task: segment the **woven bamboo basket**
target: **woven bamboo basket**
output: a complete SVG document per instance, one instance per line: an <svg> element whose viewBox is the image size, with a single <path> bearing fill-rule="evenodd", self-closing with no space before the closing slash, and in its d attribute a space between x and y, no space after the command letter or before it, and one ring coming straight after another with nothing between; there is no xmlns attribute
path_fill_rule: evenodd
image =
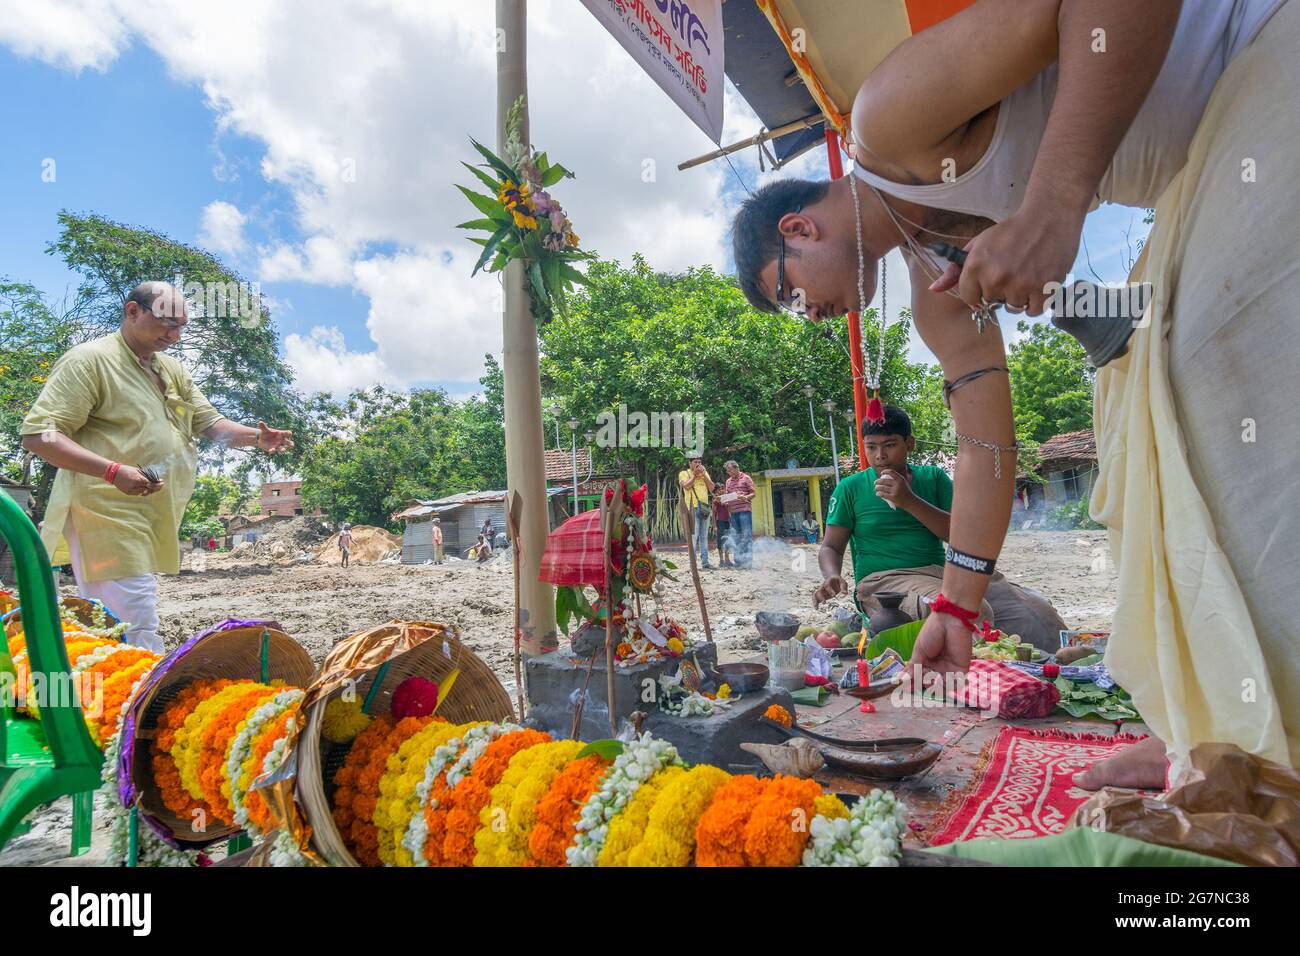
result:
<svg viewBox="0 0 1300 956"><path fill-rule="evenodd" d="M110 626L119 623L119 618L98 600L88 599L79 596L67 595L59 599L60 614L68 614L84 625L91 626L93 619L93 614L96 608L102 609ZM6 636L13 636L22 626L22 613L20 605L13 603L8 609L4 608L4 598L0 597L0 608Z"/></svg>
<svg viewBox="0 0 1300 956"><path fill-rule="evenodd" d="M296 798L311 829L312 849L332 866L359 866L335 826L332 811L333 777L347 756L349 746L333 744L320 735L325 705L349 688L368 704L367 711L375 716L389 712L394 689L410 676L421 676L444 686L446 677L454 670L460 670L452 688L438 704L437 715L455 723L513 720L514 712L508 693L483 660L461 642L450 627L437 623L392 621L350 637L332 649L304 702L305 726L294 744L297 762Z"/></svg>
<svg viewBox="0 0 1300 956"><path fill-rule="evenodd" d="M307 687L316 671L307 652L274 621L249 621L229 620L192 638L157 665L132 702L123 723L123 738L119 769L119 796L126 807L136 800L142 819L171 844L189 849L198 848L237 834L238 828L211 821L201 833L193 829L194 819L179 817L164 805L153 776L151 745L162 710L191 682L203 679L239 679L281 681L292 687ZM267 666L263 669L263 641Z"/></svg>

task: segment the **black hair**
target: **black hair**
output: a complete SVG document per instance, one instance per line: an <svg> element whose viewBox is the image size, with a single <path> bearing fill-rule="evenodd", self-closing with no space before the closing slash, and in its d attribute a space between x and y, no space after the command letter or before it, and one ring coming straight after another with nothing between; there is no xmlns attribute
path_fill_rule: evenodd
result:
<svg viewBox="0 0 1300 956"><path fill-rule="evenodd" d="M884 421L875 425L864 418L861 423L860 433L861 437L870 436L896 435L905 439L912 436L912 425L909 415L902 409L893 405L884 405Z"/></svg>
<svg viewBox="0 0 1300 956"><path fill-rule="evenodd" d="M733 254L739 285L746 298L755 309L769 314L780 311L764 294L759 287L759 273L771 262L777 259L780 239L777 225L782 217L798 208L805 210L825 198L830 182L798 179L783 179L764 185L743 202L733 221L732 230Z"/></svg>

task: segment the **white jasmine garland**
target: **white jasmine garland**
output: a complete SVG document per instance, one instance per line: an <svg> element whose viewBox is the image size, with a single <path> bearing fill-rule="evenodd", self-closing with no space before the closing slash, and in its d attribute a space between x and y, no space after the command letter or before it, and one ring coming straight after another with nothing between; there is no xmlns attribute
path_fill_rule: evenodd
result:
<svg viewBox="0 0 1300 956"><path fill-rule="evenodd" d="M907 808L891 793L875 789L854 804L847 818L830 819L820 815L815 817L809 827L810 838L802 857L802 866L874 867L879 866L898 866L901 855L902 835L907 823Z"/></svg>
<svg viewBox="0 0 1300 956"><path fill-rule="evenodd" d="M139 650L134 645L120 644L103 645L86 654L81 655L71 669L71 675L75 676L84 672L99 663L116 654L129 650Z"/></svg>
<svg viewBox="0 0 1300 956"><path fill-rule="evenodd" d="M472 771L474 765L490 743L502 736L523 729L520 725L512 723L503 723L474 728L465 736L466 747L458 760L449 769L447 775L447 783L449 787L455 788L462 779Z"/></svg>
<svg viewBox="0 0 1300 956"><path fill-rule="evenodd" d="M306 693L301 689L293 688L280 691L253 711L246 720L244 728L236 737L231 746L226 764L227 778L230 782L231 796L235 823L248 831L250 836L255 838L261 836L260 830L249 820L245 804L247 792L239 788L242 765L252 753L254 741L268 723L277 719L289 708L297 705Z"/></svg>
<svg viewBox="0 0 1300 956"><path fill-rule="evenodd" d="M298 845L286 831L279 830L271 843L270 862L273 867L308 867L312 865L311 861L302 853Z"/></svg>
<svg viewBox="0 0 1300 956"><path fill-rule="evenodd" d="M599 788L583 805L576 827L577 831L574 843L565 850L568 866L595 866L608 834L609 823L627 804L643 783L659 770L670 765L684 765L675 748L668 742L645 733L627 744L604 777Z"/></svg>
<svg viewBox="0 0 1300 956"><path fill-rule="evenodd" d="M111 865L125 865L129 852L129 826L130 810L121 805L117 790L118 780L118 763L121 751L125 715L136 694L151 672L147 671L134 682L119 711L117 729L105 746L101 777L108 791L108 812L110 820L107 862ZM197 854L191 851L178 850L161 839L146 823L137 828L137 866L195 866Z"/></svg>

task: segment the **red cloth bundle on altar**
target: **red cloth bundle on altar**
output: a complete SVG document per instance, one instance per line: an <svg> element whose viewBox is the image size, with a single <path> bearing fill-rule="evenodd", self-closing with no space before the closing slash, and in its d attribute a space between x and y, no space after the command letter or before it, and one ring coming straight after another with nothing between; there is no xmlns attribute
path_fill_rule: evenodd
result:
<svg viewBox="0 0 1300 956"><path fill-rule="evenodd" d="M1054 684L1040 680L1002 662L975 659L971 661L970 668L964 679L946 682L948 696L957 703L978 708L993 716L1010 719L1043 717L1049 714L1060 700L1060 692Z"/></svg>
<svg viewBox="0 0 1300 956"><path fill-rule="evenodd" d="M603 553L604 541L599 509L593 509L568 519L548 534L540 565L539 581L558 586L574 586L591 585L603 594L604 582ZM623 495L624 512L642 516L647 492L645 485L628 495L621 479L618 485L605 489L605 501L612 501L616 486ZM616 572L621 574L628 549L626 526L619 540L615 541L611 550L612 563ZM645 550L650 550L652 546L647 533L645 540Z"/></svg>

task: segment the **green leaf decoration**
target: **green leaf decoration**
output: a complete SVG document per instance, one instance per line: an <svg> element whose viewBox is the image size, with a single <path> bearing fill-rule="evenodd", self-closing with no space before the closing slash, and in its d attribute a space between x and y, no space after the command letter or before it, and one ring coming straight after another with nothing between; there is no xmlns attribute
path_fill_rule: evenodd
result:
<svg viewBox="0 0 1300 956"><path fill-rule="evenodd" d="M458 184L457 187L476 208L486 216L500 222L510 215L495 198L476 193Z"/></svg>
<svg viewBox="0 0 1300 956"><path fill-rule="evenodd" d="M566 177L572 178L574 174L558 164L554 164L541 173L541 184L544 188L548 188Z"/></svg>
<svg viewBox="0 0 1300 956"><path fill-rule="evenodd" d="M455 228L462 229L474 229L494 231L501 225L500 221L489 218L482 218L468 221L457 225Z"/></svg>
<svg viewBox="0 0 1300 956"><path fill-rule="evenodd" d="M481 182L489 188L491 195L496 196L503 185L499 180L491 176L479 167L462 161L462 165L478 178Z"/></svg>
<svg viewBox="0 0 1300 956"><path fill-rule="evenodd" d="M492 256L498 244L512 227L504 225L488 239L480 256L472 272L472 275L476 274L488 261Z"/></svg>
<svg viewBox="0 0 1300 956"><path fill-rule="evenodd" d="M487 160L491 167L503 176L517 184L521 178L519 173L493 152L471 137L471 142L477 151Z"/></svg>
<svg viewBox="0 0 1300 956"><path fill-rule="evenodd" d="M594 754L605 760L612 762L625 751L623 742L615 739L599 739L591 742L576 753L573 759L578 760Z"/></svg>

